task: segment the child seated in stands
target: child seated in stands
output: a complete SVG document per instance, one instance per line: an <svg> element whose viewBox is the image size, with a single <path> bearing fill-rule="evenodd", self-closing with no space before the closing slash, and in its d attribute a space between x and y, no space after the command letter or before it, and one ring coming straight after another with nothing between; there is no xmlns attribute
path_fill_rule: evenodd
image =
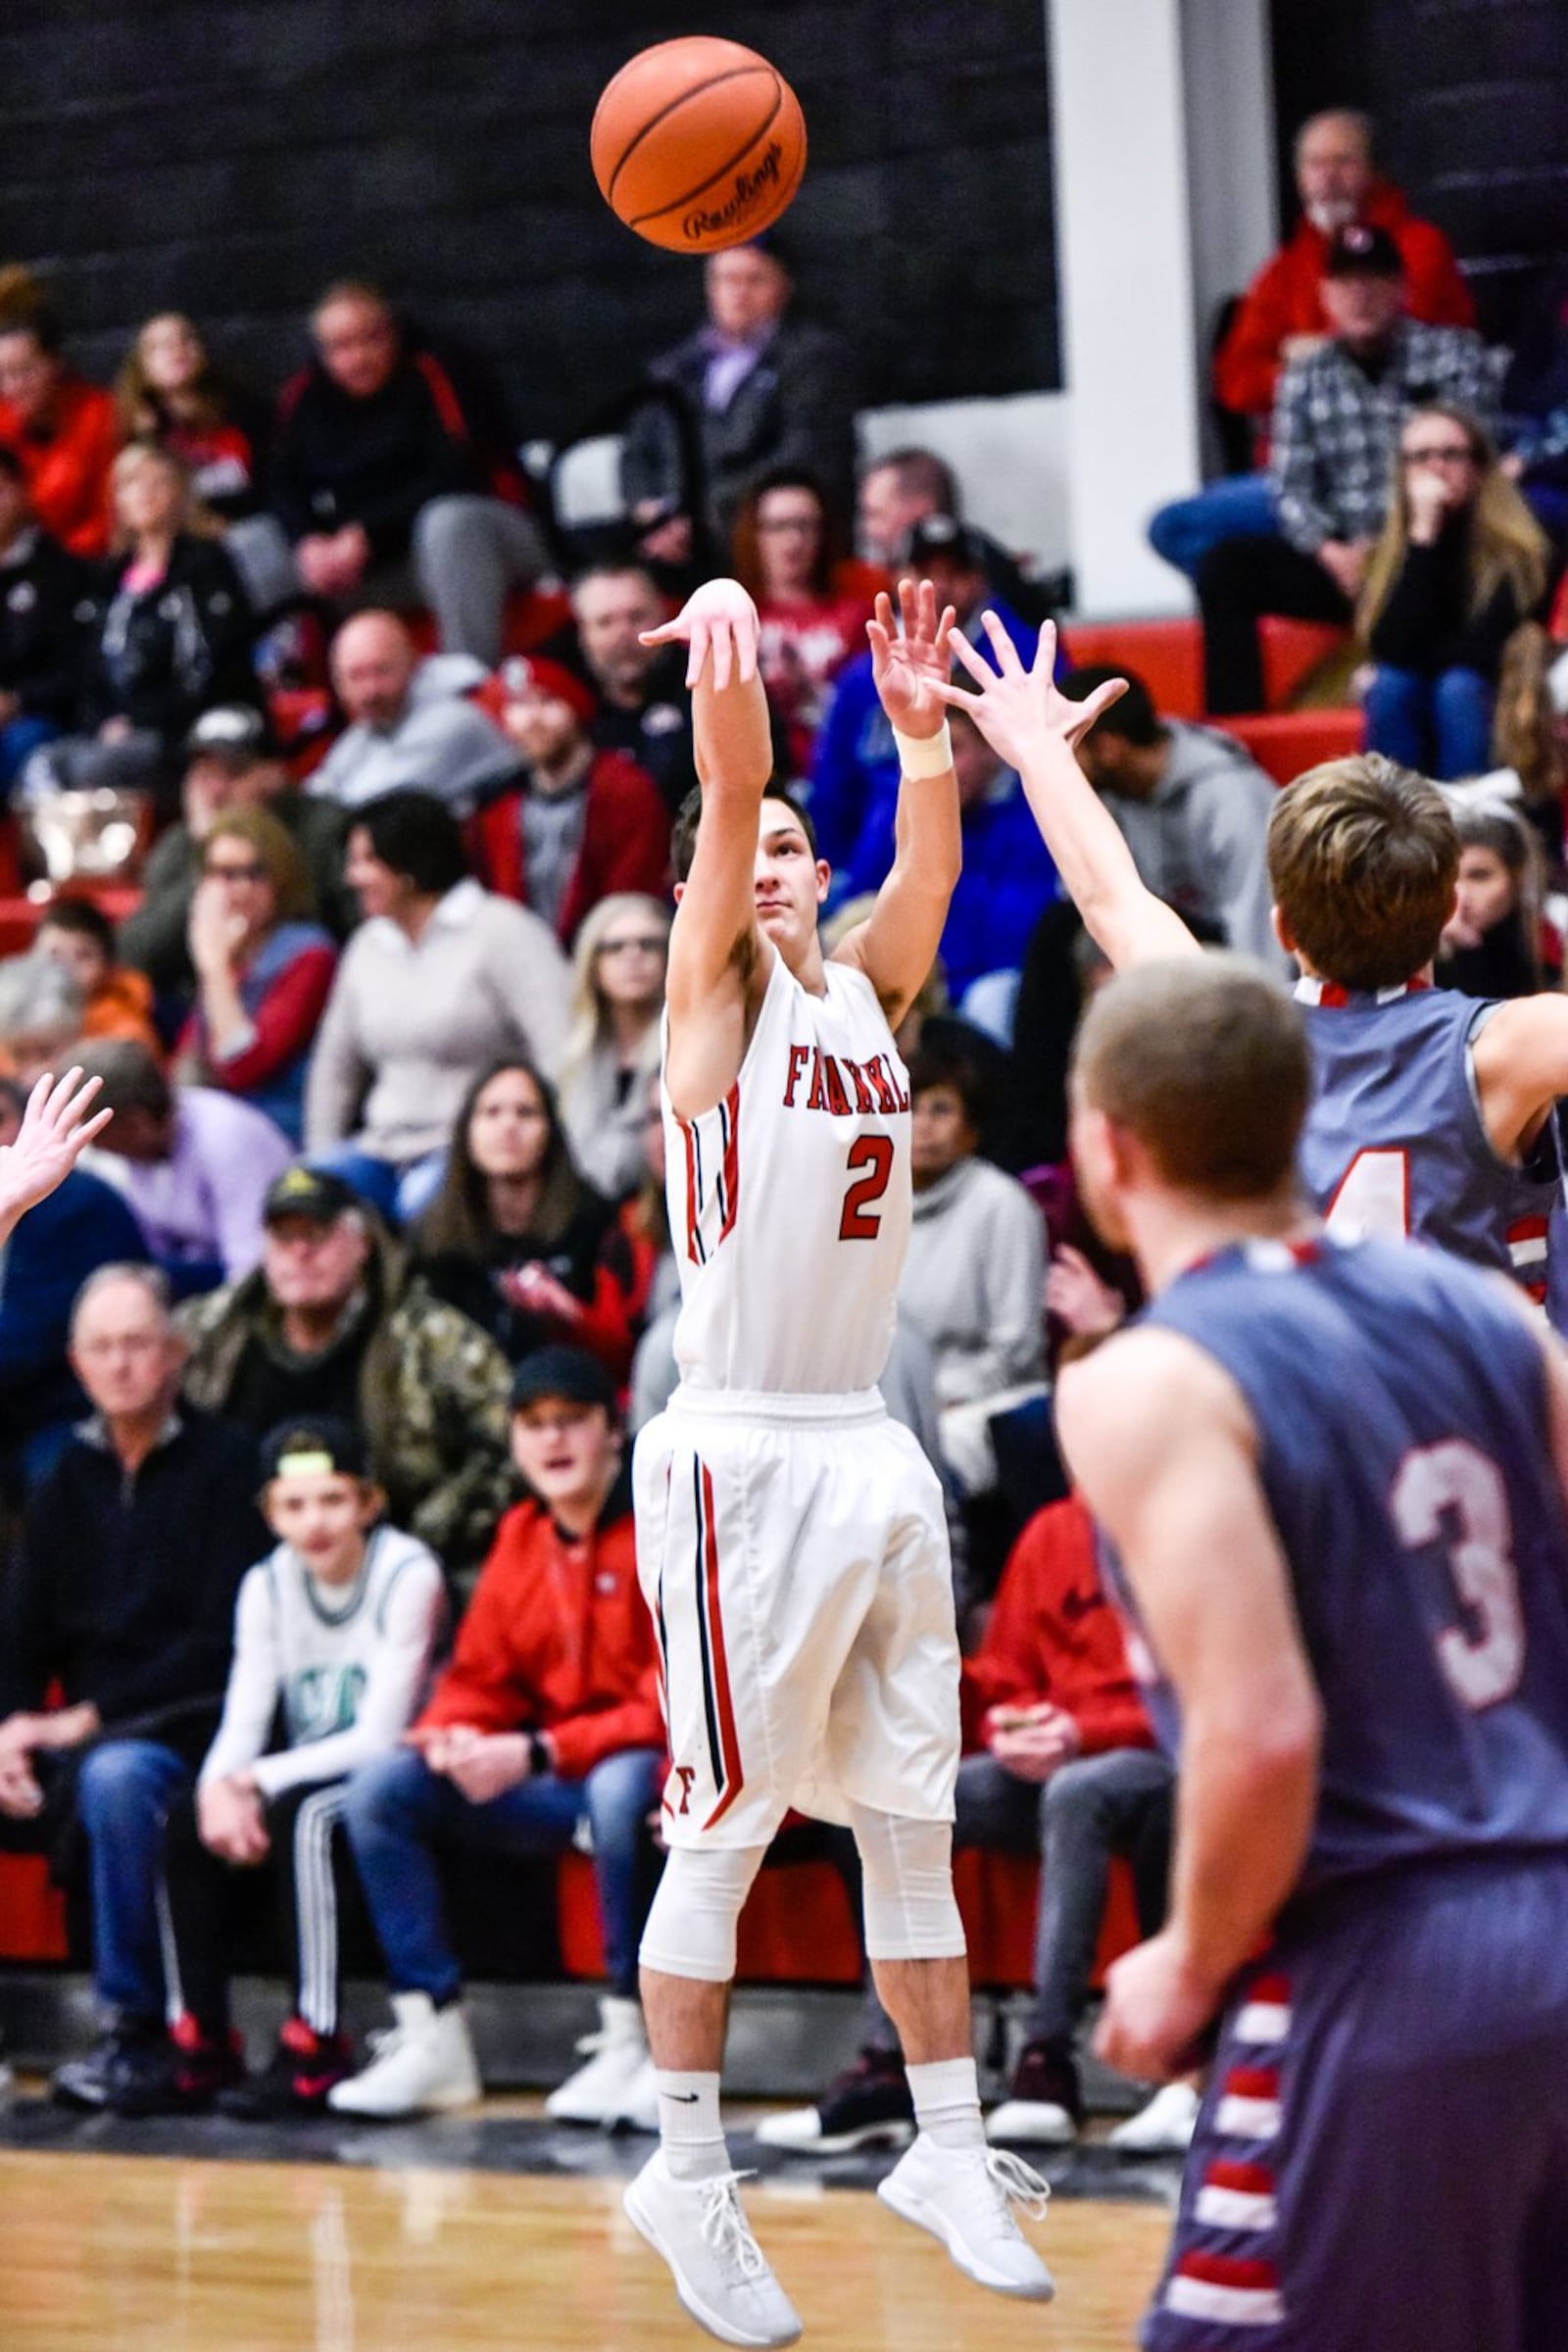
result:
<svg viewBox="0 0 1568 2352"><path fill-rule="evenodd" d="M352 1769L392 1749L422 1701L447 1616L441 1566L422 1543L381 1522L385 1498L371 1478L365 1440L348 1422L321 1416L281 1424L264 1444L262 1508L278 1544L245 1577L237 1601L235 1645L221 1721L190 1798L172 1808L165 1829L165 1870L180 2004L167 2072L111 2102L122 2113L184 2112L220 2103L225 2112L250 2119L276 2119L323 2110L329 2088L354 2071L350 2042L339 2027L339 1884L343 1784ZM248 2081L227 2006L234 1875L270 1862L292 1971L293 2000L270 2067ZM280 1709L284 1743L269 1745Z"/></svg>
<svg viewBox="0 0 1568 2352"><path fill-rule="evenodd" d="M91 899L62 898L52 903L42 916L35 937L35 950L71 972L80 986L85 1001L81 1036L131 1041L145 1046L162 1062L165 1051L154 1021L152 984L145 974L116 960L116 932L108 915Z"/></svg>

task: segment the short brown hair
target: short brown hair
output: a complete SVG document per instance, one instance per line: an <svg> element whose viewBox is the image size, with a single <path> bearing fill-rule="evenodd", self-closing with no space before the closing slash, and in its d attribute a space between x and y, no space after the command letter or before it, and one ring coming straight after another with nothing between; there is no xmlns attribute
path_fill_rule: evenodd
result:
<svg viewBox="0 0 1568 2352"><path fill-rule="evenodd" d="M1118 975L1096 995L1080 1028L1073 1058L1074 1080L1091 1105L1143 1142L1163 1178L1174 1187L1229 1201L1270 1197L1290 1180L1310 1092L1310 1064L1302 1020L1287 994L1270 976L1242 957L1215 955L1148 962Z"/></svg>
<svg viewBox="0 0 1568 2352"><path fill-rule="evenodd" d="M698 830L702 812L702 793L700 785L688 793L675 817L671 841L671 871L676 882L688 880L694 858ZM762 800L783 802L799 821L814 859L819 856L815 830L807 808L782 782L771 778L764 787Z"/></svg>
<svg viewBox="0 0 1568 2352"><path fill-rule="evenodd" d="M1282 792L1268 826L1268 868L1274 897L1293 939L1319 977L1348 989L1366 991L1404 984L1431 962L1451 910L1459 853L1458 835L1445 798L1432 783L1376 753L1322 763L1306 772Z"/></svg>

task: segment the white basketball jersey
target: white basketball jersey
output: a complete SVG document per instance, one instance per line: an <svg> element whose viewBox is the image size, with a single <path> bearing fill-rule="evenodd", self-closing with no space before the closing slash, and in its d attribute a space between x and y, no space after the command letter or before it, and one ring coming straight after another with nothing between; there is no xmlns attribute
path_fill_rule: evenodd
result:
<svg viewBox="0 0 1568 2352"><path fill-rule="evenodd" d="M807 991L777 953L739 1078L721 1103L692 1122L677 1118L663 1094L669 1219L684 1296L673 1344L682 1381L692 1389L823 1396L871 1389L883 1371L893 1337L897 1294L912 1219L908 1080L875 991L861 971L829 961L824 998Z"/></svg>

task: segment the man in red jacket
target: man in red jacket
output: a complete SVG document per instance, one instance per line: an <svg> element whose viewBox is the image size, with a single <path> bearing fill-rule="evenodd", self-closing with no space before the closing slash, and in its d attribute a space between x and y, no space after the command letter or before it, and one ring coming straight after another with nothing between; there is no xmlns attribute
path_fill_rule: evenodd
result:
<svg viewBox="0 0 1568 2352"><path fill-rule="evenodd" d="M653 2083L636 1993L638 1945L651 1887L647 1822L658 1804L664 1769L653 1629L636 1581L632 1516L612 1383L589 1354L552 1347L523 1359L513 1384L513 1455L532 1496L503 1518L446 1670L403 1747L353 1775L344 1799L348 1839L388 1962L396 2028L365 2070L330 2092L334 2111L382 2118L462 2107L480 2098L481 2085L461 1997L461 1969L447 1931L438 1860L449 1846L559 1855L590 1835L611 1984L591 2060L553 2095L547 2110L558 2119L657 2127Z"/></svg>
<svg viewBox="0 0 1568 2352"><path fill-rule="evenodd" d="M1008 1559L981 1648L963 1667L964 1754L957 1780L955 1844L1040 1854L1042 1872L1035 1943L1033 2006L1006 2100L987 2117L987 2137L1015 2144L1067 2144L1085 2118L1074 2042L1086 2008L1113 1855L1132 1863L1141 1916L1155 1924L1164 1918L1173 1773L1159 1752L1128 1664L1120 1625L1100 1585L1091 1521L1071 1497L1034 1515ZM830 2086L817 2107L771 2116L759 2129L759 2139L806 2153L829 2153L876 2139L907 2139L913 2113L892 2025L871 1994L859 2064ZM1130 2153L1184 2146L1197 2102L1176 2084L1111 2137Z"/></svg>
<svg viewBox="0 0 1568 2352"><path fill-rule="evenodd" d="M1226 476L1160 510L1150 526L1151 541L1160 555L1193 578L1206 551L1222 537L1267 533L1275 528L1271 485L1265 471L1268 426L1281 368L1327 339L1332 329L1320 297L1325 263L1333 237L1351 223L1384 228L1399 251L1407 316L1431 325L1474 326L1475 306L1448 240L1439 227L1412 215L1401 192L1375 173L1372 124L1363 113L1338 108L1310 117L1296 133L1294 170L1301 210L1295 230L1240 297L1213 363L1213 390L1220 407L1251 422L1257 472Z"/></svg>
<svg viewBox="0 0 1568 2352"><path fill-rule="evenodd" d="M589 909L611 893L633 892L664 900L669 886L670 816L653 777L621 751L596 749L588 732L597 705L592 689L561 663L542 658L510 659L475 698L514 745L526 766L519 786L486 803L473 821L475 864L486 887L525 905L552 926L567 949Z"/></svg>

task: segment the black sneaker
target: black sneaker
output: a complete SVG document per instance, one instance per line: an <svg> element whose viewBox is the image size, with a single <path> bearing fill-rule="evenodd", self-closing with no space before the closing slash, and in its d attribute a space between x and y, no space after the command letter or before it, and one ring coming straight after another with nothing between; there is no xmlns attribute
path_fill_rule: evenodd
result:
<svg viewBox="0 0 1568 2352"><path fill-rule="evenodd" d="M111 2078L106 2105L117 2115L127 2118L203 2113L213 2108L220 2091L244 2080L243 2044L230 2030L209 2035L188 2013L183 2015L170 2029L162 2066Z"/></svg>
<svg viewBox="0 0 1568 2352"><path fill-rule="evenodd" d="M769 2115L758 2125L755 2136L762 2144L813 2154L838 2154L870 2145L905 2147L914 2136L914 2109L904 2063L898 2053L866 2047L854 2067L833 2081L816 2106Z"/></svg>
<svg viewBox="0 0 1568 2352"><path fill-rule="evenodd" d="M1031 2040L1020 2053L1013 2075L1008 2098L985 2119L988 2139L1012 2144L1070 2145L1077 2137L1086 2117L1078 2069L1071 2045Z"/></svg>
<svg viewBox="0 0 1568 2352"><path fill-rule="evenodd" d="M329 2090L356 2071L352 2042L347 2034L320 2035L297 2017L285 2020L272 2059L263 2072L218 2094L219 2111L239 2121L272 2121L325 2114Z"/></svg>
<svg viewBox="0 0 1568 2352"><path fill-rule="evenodd" d="M118 2094L165 2081L172 2071L173 2051L162 2021L126 2019L110 2029L88 2054L59 2066L51 2080L51 2094L60 2104L92 2112L108 2111Z"/></svg>

